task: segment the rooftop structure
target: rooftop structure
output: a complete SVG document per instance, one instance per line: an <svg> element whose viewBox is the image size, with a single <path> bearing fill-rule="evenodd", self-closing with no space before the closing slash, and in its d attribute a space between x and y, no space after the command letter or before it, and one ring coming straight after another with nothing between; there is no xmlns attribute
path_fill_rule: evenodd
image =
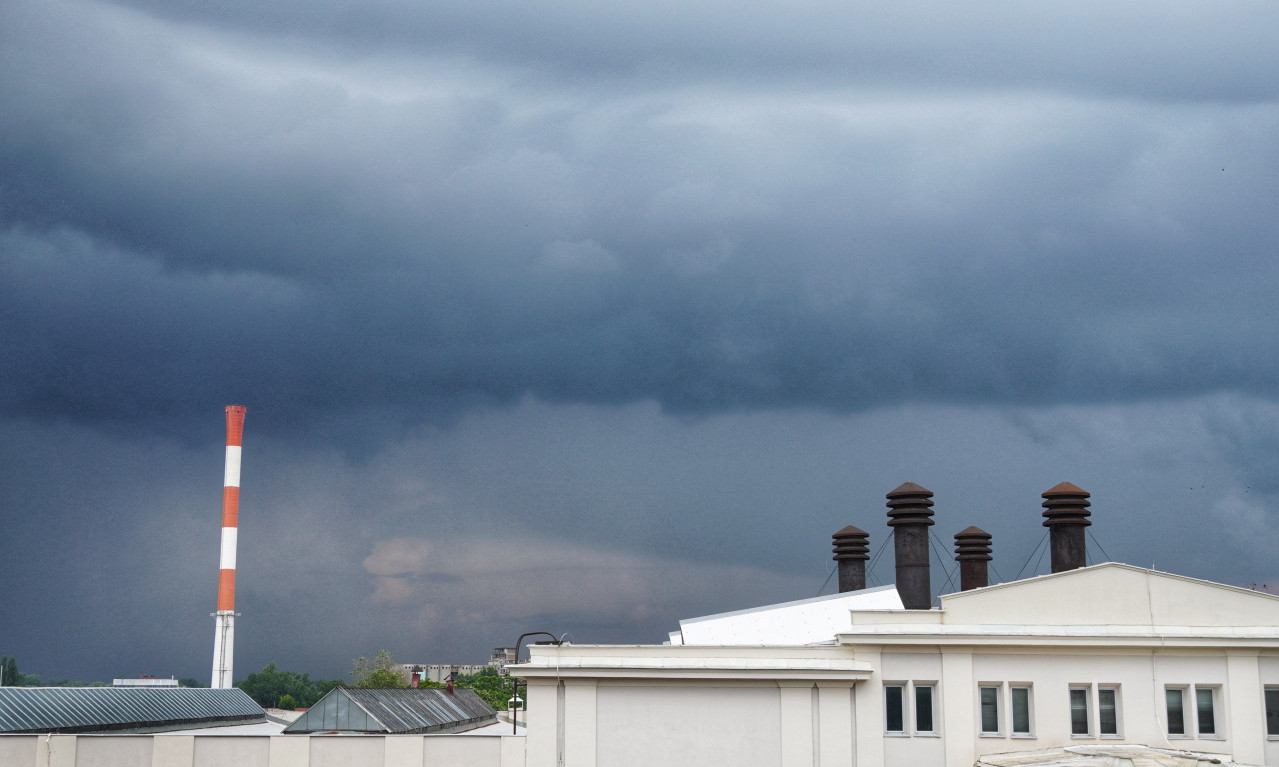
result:
<svg viewBox="0 0 1279 767"><path fill-rule="evenodd" d="M933 524L932 492L908 482L887 495L898 561L896 586L842 591L835 595L683 620L664 645L533 645L529 662L508 669L528 681L527 767L635 767L656 763L671 765L733 764L739 767L830 765L952 767L992 766L1279 764L1279 596L1117 563L1087 564L1088 493L1065 482L1043 493L1043 525L1049 528L1052 573L992 586L987 579L993 536L971 525L954 534L961 590L935 598L928 592L928 527ZM861 581L868 534L850 525L832 537L842 585Z"/></svg>
<svg viewBox="0 0 1279 767"><path fill-rule="evenodd" d="M439 688L401 689L339 688L332 690L284 730L284 734L301 734L335 732L351 732L397 734L416 734L460 732L496 722L496 712L473 690L459 688L451 691Z"/></svg>
<svg viewBox="0 0 1279 767"><path fill-rule="evenodd" d="M1 687L0 692L0 734L36 733L91 733L156 732L193 727L252 723L265 721L265 711L239 689L113 687L74 688L70 687Z"/></svg>

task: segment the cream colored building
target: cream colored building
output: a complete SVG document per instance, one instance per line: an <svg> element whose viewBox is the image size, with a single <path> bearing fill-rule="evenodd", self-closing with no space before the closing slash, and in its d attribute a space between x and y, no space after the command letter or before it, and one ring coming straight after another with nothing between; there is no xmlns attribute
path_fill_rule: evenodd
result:
<svg viewBox="0 0 1279 767"><path fill-rule="evenodd" d="M1121 564L1109 563L941 596L939 609L904 610L893 588L864 590L682 622L667 645L593 646L533 646L530 662L510 669L528 681L527 767L625 767L656 764L812 767L970 766L985 755L1069 747L1132 744L1215 755L1223 761L1279 766L1279 597Z"/></svg>

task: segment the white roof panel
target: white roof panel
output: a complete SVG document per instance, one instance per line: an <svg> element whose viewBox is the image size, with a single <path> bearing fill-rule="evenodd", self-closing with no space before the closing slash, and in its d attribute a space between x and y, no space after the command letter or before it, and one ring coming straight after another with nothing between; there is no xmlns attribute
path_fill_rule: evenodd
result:
<svg viewBox="0 0 1279 767"><path fill-rule="evenodd" d="M700 645L791 645L834 644L837 634L849 631L852 626L850 610L900 610L904 608L894 584L882 587L813 598L682 620L679 632L671 633L671 644Z"/></svg>

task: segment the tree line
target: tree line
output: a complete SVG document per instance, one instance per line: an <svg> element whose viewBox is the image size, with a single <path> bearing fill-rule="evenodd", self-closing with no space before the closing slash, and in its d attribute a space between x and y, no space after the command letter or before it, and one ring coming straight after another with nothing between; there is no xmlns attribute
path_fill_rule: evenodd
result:
<svg viewBox="0 0 1279 767"><path fill-rule="evenodd" d="M340 679L312 680L308 674L278 669L274 660L260 671L251 673L235 685L261 706L288 709L311 707L322 697L336 687L348 685L348 681ZM350 686L366 688L409 688L411 674L396 662L390 652L383 650L372 658L358 657L353 662ZM494 668L489 667L474 675L460 675L455 680L455 686L473 690L493 708L503 711L513 694L512 680L500 676ZM14 656L0 656L0 686L28 686L105 687L110 685L102 681L87 682L59 679L44 680L39 675L20 672ZM190 677L177 680L182 687L208 687ZM447 685L422 679L418 687L441 688Z"/></svg>

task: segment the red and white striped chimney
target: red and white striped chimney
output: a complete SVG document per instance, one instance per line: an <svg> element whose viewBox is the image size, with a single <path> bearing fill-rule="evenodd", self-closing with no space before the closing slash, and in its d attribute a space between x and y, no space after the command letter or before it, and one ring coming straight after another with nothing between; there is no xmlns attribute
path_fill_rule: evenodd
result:
<svg viewBox="0 0 1279 767"><path fill-rule="evenodd" d="M234 625L234 598L242 435L246 410L244 406L232 405L225 407L227 434L224 479L220 566L215 629L215 636L211 688L229 688L233 686Z"/></svg>

